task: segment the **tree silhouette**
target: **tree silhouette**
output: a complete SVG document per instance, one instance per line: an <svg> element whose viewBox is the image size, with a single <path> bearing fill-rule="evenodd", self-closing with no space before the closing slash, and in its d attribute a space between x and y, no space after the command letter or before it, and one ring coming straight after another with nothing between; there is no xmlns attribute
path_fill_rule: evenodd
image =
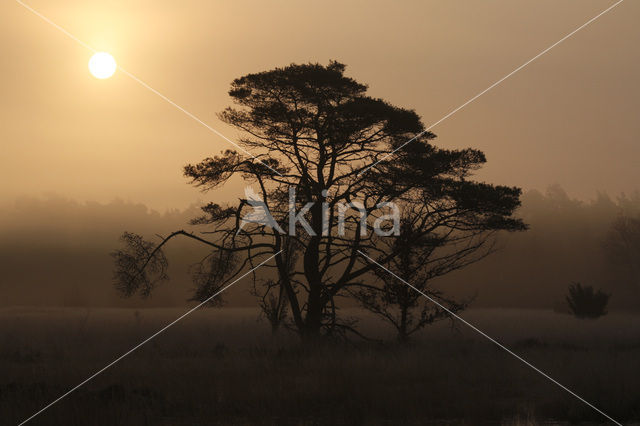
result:
<svg viewBox="0 0 640 426"><path fill-rule="evenodd" d="M335 299L366 285L376 267L359 256L359 250L385 264L398 256L401 251L381 241L388 237L371 231L351 209L345 217L343 233L339 222L341 205L353 205L366 215L368 222L385 219L388 209L383 203L392 201L403 210L413 210L416 215L413 231L407 242L464 232L489 232L499 230L523 230L526 226L512 214L519 205L520 189L477 182L468 179L486 160L483 153L473 149L450 150L438 148L428 142L436 136L426 130L415 111L400 108L366 94L367 87L344 74L345 65L331 61L327 66L316 64L291 65L241 77L233 81L229 93L236 106L225 109L218 117L243 132L238 144L250 151L254 157L232 150L185 167L184 173L195 186L209 192L227 183L232 176L239 176L248 184L253 185L273 218L282 230L296 232L288 236L265 224L241 222L244 215L252 211L251 200L243 197L236 205L211 203L203 207L203 216L194 221L206 229L202 236L182 231L173 232L156 245L149 244L132 254L144 256L144 260L119 263L119 287L127 296L139 290L147 294L156 278L142 271L149 260L161 255L163 246L171 239L180 236L194 239L212 248L212 253L231 253L236 261L228 265L218 262L210 265L209 272L230 280L246 267L276 253L275 264L265 264L260 272L264 277L272 270L285 295L293 324L302 336L315 337L323 332L350 329L352 325L337 317ZM289 237L296 242L299 258L292 270L282 250ZM415 137L413 141L391 156L387 154ZM290 196L297 215L289 215ZM215 290L209 285L199 299ZM119 252L132 252L126 247ZM224 280L217 280L216 289Z"/></svg>
<svg viewBox="0 0 640 426"><path fill-rule="evenodd" d="M384 265L387 270L381 268L374 271L382 286L363 286L352 293L364 308L372 312L390 324L396 329L399 342L407 342L412 335L431 323L451 317L450 312L456 313L466 308L468 301L456 301L431 286L434 279L478 261L493 252L494 247L492 233L483 230L463 232L450 229L447 233L425 235L420 238L415 238L415 221L420 219L421 215L404 216L398 236L388 238L383 243L389 246L387 251L394 251L399 253ZM427 299L423 293L447 308L446 310ZM411 287L396 277L405 277L410 281Z"/></svg>

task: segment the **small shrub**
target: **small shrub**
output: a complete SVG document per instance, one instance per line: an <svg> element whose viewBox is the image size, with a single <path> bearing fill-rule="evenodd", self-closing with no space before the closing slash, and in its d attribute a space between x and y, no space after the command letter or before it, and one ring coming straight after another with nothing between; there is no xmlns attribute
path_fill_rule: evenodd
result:
<svg viewBox="0 0 640 426"><path fill-rule="evenodd" d="M593 286L583 286L579 283L573 283L569 288L569 295L565 296L570 311L573 315L579 318L597 318L607 314L606 307L611 295L605 293L600 290L594 291Z"/></svg>

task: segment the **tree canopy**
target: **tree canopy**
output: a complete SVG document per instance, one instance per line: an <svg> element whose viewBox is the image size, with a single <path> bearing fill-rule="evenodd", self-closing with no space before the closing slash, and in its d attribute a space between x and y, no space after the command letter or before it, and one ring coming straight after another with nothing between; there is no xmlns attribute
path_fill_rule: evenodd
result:
<svg viewBox="0 0 640 426"><path fill-rule="evenodd" d="M244 76L233 80L229 94L235 104L218 114L220 119L242 131L238 143L254 156L230 150L185 167L184 173L193 185L209 192L227 183L232 176L239 175L249 185L253 185L270 213L282 230L289 230L291 193L299 219L293 223L296 232L292 235L259 223L251 223L240 228L243 216L253 209L247 197L234 204L211 203L202 207L203 215L192 222L203 227L203 234L198 235L180 231L165 237L158 245L129 237L125 248L117 252L119 285L124 294L148 293L155 282L166 278L162 246L171 238L182 236L195 239L211 247L211 257L220 261L211 261L198 270L200 282L208 283L205 292L197 292L196 298L202 299L246 267L276 252L275 265L262 266L269 271L254 276L254 280L268 282L265 291L277 288L286 297L293 326L304 336L350 329L351 325L337 316L336 297L348 296L353 289L370 287L375 266L363 260L358 251L366 252L384 266L397 258L402 251L400 245L385 242L394 235L371 232L371 222L388 216L388 202L393 202L411 224L411 233L403 235L405 245L433 243L432 250L456 251L465 250L464 242L484 241L500 230L517 231L526 229L524 223L513 215L520 202L521 189L474 181L471 174L486 162L483 152L471 148L454 150L439 148L432 144L435 135L427 131L415 111L398 107L367 94L367 86L345 75L345 65L334 61L327 64L296 64ZM356 208L366 216L368 226L362 228L359 215L350 210L340 225L340 206ZM416 138L390 157L389 152L403 145L412 138ZM147 264L154 267L155 275L144 272ZM204 279L202 274L215 276L214 280ZM347 232L338 232L341 225Z"/></svg>

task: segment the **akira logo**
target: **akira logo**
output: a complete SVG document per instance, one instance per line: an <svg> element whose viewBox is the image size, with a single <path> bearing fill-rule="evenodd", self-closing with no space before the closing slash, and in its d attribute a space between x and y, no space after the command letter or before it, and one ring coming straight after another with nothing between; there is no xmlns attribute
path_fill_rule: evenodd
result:
<svg viewBox="0 0 640 426"><path fill-rule="evenodd" d="M295 236L297 227L301 227L309 236L316 236L317 234L309 223L305 216L309 213L315 203L311 202L306 203L302 208L296 211L296 195L295 188L290 187L288 191L288 228L286 232L281 225L273 216L263 198L250 187L245 187L245 193L246 203L253 209L242 217L237 233L240 233L246 224L255 224L271 228L279 233ZM372 225L374 233L380 236L400 235L400 209L394 202L381 202L376 205L376 210L385 211L385 214L377 215ZM368 212L363 203L357 201L348 203L335 202L334 209L337 213L337 232L339 236L345 236L347 217L352 217L353 213L357 211L359 215L359 225L361 235L367 235L369 226L368 219ZM329 232L329 225L331 221L331 215L329 203L325 201L321 203L322 219L322 236L327 236ZM326 189L321 195L327 196Z"/></svg>

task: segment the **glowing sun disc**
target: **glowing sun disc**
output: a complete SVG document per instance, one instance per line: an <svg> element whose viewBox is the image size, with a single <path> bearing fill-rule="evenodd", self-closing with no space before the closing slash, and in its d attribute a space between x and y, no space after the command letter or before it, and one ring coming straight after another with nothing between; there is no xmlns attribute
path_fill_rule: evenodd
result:
<svg viewBox="0 0 640 426"><path fill-rule="evenodd" d="M105 52L98 52L93 55L90 59L88 65L90 71L93 76L99 79L105 79L111 77L114 73L117 67L115 59L109 53Z"/></svg>

